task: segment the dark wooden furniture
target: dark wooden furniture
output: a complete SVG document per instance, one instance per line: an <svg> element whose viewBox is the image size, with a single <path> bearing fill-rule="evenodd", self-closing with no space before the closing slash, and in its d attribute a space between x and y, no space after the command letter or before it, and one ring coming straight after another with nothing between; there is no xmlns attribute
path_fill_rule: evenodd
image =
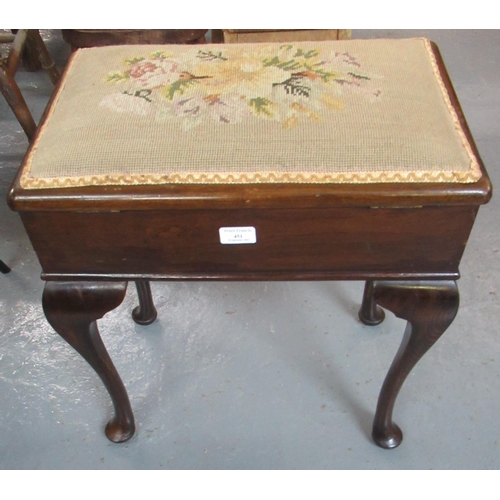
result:
<svg viewBox="0 0 500 500"><path fill-rule="evenodd" d="M36 129L36 125L34 120L23 96L15 80L15 75L18 69L23 53L29 52L31 63L30 69L37 69L37 62L42 68L46 70L53 83L56 84L60 75L38 31L21 29L12 35L2 35L0 38L0 43L6 43L10 44L10 49L7 57L5 61L0 60L0 89L8 104L11 108L30 141L33 137Z"/></svg>
<svg viewBox="0 0 500 500"><path fill-rule="evenodd" d="M125 30L121 29L107 30L94 30L62 29L63 39L70 44L73 51L79 48L132 44L189 44L206 43L205 36L208 30L204 29L189 30L187 29L178 29L162 30L158 29L140 30Z"/></svg>
<svg viewBox="0 0 500 500"><path fill-rule="evenodd" d="M23 187L23 175L33 153L28 154L9 195L9 205L19 213L40 261L46 283L43 298L43 306L47 319L57 332L83 356L100 376L114 403L115 414L106 427L106 437L115 442L127 441L134 433L134 418L125 388L100 339L96 321L122 302L129 280L137 283L140 304L133 314L135 320L146 325L156 317L148 280L362 280L366 282L359 318L367 325L376 325L384 319L383 307L409 322L404 337L381 391L373 427L373 438L380 447L394 448L402 442L402 431L391 419L396 398L407 376L418 361L451 324L458 310L459 296L456 281L459 277L459 264L480 205L490 200L491 186L436 47L432 46L431 51L470 153L478 162L478 178L472 182L433 181L423 182L294 183L276 182L209 183L169 182L131 185L119 184L34 188ZM257 235L257 243L244 245L221 245L219 229L226 228L254 227Z"/></svg>
<svg viewBox="0 0 500 500"><path fill-rule="evenodd" d="M212 30L212 41L215 43L240 43L273 42L310 41L348 39L351 37L351 30L347 29L315 29L311 30L301 29L290 30L278 29L222 29L218 30Z"/></svg>

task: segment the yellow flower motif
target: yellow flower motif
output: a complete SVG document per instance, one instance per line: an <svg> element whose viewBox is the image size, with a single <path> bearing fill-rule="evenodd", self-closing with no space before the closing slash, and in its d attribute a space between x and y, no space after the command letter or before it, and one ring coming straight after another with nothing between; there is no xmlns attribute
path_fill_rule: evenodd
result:
<svg viewBox="0 0 500 500"><path fill-rule="evenodd" d="M295 113L284 120L283 121L282 125L284 129L285 128L290 129L296 127L299 123L298 117Z"/></svg>
<svg viewBox="0 0 500 500"><path fill-rule="evenodd" d="M290 107L290 111L287 117L283 121L283 128L291 128L296 127L299 123L301 116L305 116L310 119L316 121L321 121L321 116L316 112L312 110L306 106L298 102L293 102Z"/></svg>
<svg viewBox="0 0 500 500"><path fill-rule="evenodd" d="M327 93L323 93L321 97L321 102L328 107L332 109L343 109L344 105L344 101L332 95Z"/></svg>
<svg viewBox="0 0 500 500"><path fill-rule="evenodd" d="M274 83L278 83L287 78L287 73L280 69L272 66L268 67L264 66L260 53L256 52L241 52L238 57L228 58L228 60L219 62L202 62L194 68L192 73L207 76L199 83L211 94L223 94L228 92L235 91L248 98L266 97L272 93Z"/></svg>
<svg viewBox="0 0 500 500"><path fill-rule="evenodd" d="M290 106L295 112L304 114L308 117L316 121L320 121L321 120L321 116L304 105L297 102L295 102Z"/></svg>

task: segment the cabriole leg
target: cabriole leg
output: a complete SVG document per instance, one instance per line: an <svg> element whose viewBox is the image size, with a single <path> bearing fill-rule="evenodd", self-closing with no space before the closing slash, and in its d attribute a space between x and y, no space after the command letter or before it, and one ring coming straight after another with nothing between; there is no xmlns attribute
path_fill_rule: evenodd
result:
<svg viewBox="0 0 500 500"><path fill-rule="evenodd" d="M57 333L82 355L85 360L92 366L103 382L111 397L115 411L115 416L106 425L105 434L112 441L117 443L126 441L131 438L135 430L134 418L126 390L106 350L99 333L96 321L120 305L124 298L127 286L126 282L113 283L109 282L47 282L43 294L43 308L48 321Z"/></svg>
<svg viewBox="0 0 500 500"><path fill-rule="evenodd" d="M380 446L388 449L397 447L403 439L402 431L392 420L393 409L398 394L407 376L421 358L440 337L452 323L458 310L459 302L458 288L454 281L428 281L406 282L374 281L373 286L373 298L376 303L392 312L398 317L408 321L403 340L383 384L379 398L373 426L373 440Z"/></svg>

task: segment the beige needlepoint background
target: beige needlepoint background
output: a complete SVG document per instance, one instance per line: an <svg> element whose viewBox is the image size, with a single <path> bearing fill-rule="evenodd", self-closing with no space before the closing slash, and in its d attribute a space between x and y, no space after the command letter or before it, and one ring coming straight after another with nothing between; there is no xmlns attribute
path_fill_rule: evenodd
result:
<svg viewBox="0 0 500 500"><path fill-rule="evenodd" d="M278 44L247 44L187 46L118 46L79 50L73 57L64 80L24 168L21 183L27 189L114 184L304 182L328 183L399 182L474 182L480 178L480 170L443 85L429 42L423 39L402 40L359 40Z"/></svg>

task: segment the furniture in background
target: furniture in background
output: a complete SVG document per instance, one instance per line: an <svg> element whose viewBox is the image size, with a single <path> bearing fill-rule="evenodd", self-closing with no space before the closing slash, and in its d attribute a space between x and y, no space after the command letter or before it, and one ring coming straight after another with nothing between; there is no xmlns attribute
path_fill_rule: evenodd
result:
<svg viewBox="0 0 500 500"><path fill-rule="evenodd" d="M188 30L190 29L178 29L162 30L158 29L142 30L92 30L62 29L63 39L75 50L79 48L115 45L140 44L189 44L206 43L205 36L208 30L204 29Z"/></svg>
<svg viewBox="0 0 500 500"><path fill-rule="evenodd" d="M0 35L0 43L6 43L10 45L7 58L0 60L0 89L8 104L11 108L30 141L33 137L36 130L36 124L23 96L15 80L15 76L24 52L29 51L28 65L31 70L38 68L36 62L38 61L41 68L46 70L52 82L56 84L60 75L42 39L38 30L30 29L22 29L11 35L7 34Z"/></svg>
<svg viewBox="0 0 500 500"><path fill-rule="evenodd" d="M9 205L19 213L42 267L44 313L52 328L87 360L102 380L113 401L115 412L104 432L112 442L128 441L136 431L129 397L99 335L97 321L123 301L129 280L138 283L140 305L133 315L145 324L156 318L148 280L273 280L363 280L366 286L358 318L369 326L384 320L383 306L408 322L403 340L382 386L373 424L373 439L380 447L395 448L404 438L392 415L398 393L412 369L452 323L458 310L459 264L480 206L491 198L491 186L436 46L428 40L362 40L306 43L211 46L197 47L170 45L152 50L147 46L115 46L74 53L9 194Z"/></svg>
<svg viewBox="0 0 500 500"><path fill-rule="evenodd" d="M239 30L233 29L223 29L221 30L212 30L212 41L215 43L241 43L264 42L283 42L316 41L341 40L350 39L352 30L346 29L319 29L307 30L303 29L299 30L275 30L269 29L265 30L251 29L243 29Z"/></svg>

